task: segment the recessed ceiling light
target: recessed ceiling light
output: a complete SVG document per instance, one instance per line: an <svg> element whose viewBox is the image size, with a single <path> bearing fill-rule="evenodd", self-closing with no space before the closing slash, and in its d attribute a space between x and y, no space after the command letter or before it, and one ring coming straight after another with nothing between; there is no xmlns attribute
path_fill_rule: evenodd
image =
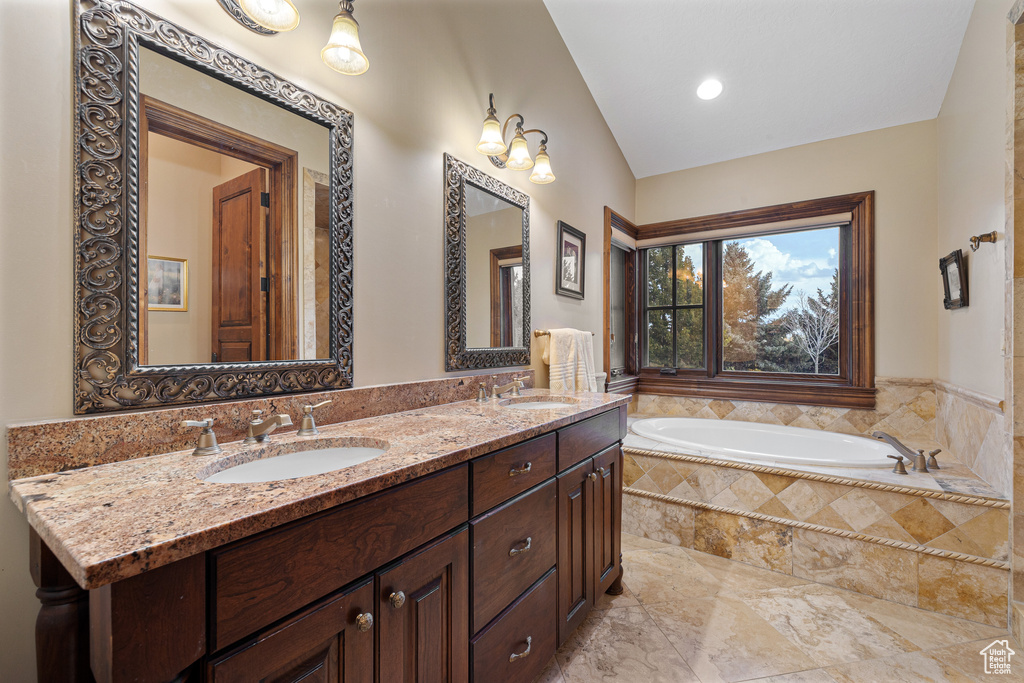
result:
<svg viewBox="0 0 1024 683"><path fill-rule="evenodd" d="M711 100L719 96L723 90L723 86L721 82L715 79L707 79L697 88L697 96L704 100Z"/></svg>

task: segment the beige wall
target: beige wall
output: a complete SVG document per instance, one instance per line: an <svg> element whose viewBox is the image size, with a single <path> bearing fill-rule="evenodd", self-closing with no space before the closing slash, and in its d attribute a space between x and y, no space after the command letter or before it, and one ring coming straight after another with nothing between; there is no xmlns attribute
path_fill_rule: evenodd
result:
<svg viewBox="0 0 1024 683"><path fill-rule="evenodd" d="M355 309L354 373L357 386L443 376L442 155L446 151L531 195L532 319L534 327L572 326L593 330L601 329L601 230L605 203L633 218L634 179L540 0L504 1L377 0L356 6L371 69L356 79L331 72L318 59L334 8L300 5L303 21L296 33L265 38L241 29L214 2L153 0L144 3L154 11L197 31L355 112ZM0 119L5 133L0 139L0 311L0 424L72 414L72 193L71 24L68 0L0 0ZM32 631L38 605L28 571L27 524L10 502L0 504L0 679L18 681L33 679ZM494 91L500 116L522 111L529 127L542 127L550 136L549 152L558 181L542 187L529 183L528 174L496 169L475 150L489 92ZM561 218L589 234L587 299L583 302L553 296L555 224ZM492 26L503 36L523 35L514 51L496 46ZM0 478L6 478L6 446L0 452Z"/></svg>
<svg viewBox="0 0 1024 683"><path fill-rule="evenodd" d="M491 302L490 281L490 253L491 249L522 245L522 211L518 208L508 208L466 218L467 288L467 323L468 347L490 348L490 306Z"/></svg>
<svg viewBox="0 0 1024 683"><path fill-rule="evenodd" d="M977 0L940 113L937 119L938 189L938 235L935 259L961 248L968 260L969 307L947 312L938 303L938 355L937 378L1000 398L1004 397L1003 330L1006 268L1004 260L1006 107L1007 97L1006 34L1011 0ZM968 247L970 236L997 230L999 236L996 245L986 244L973 254Z"/></svg>
<svg viewBox="0 0 1024 683"><path fill-rule="evenodd" d="M936 300L942 301L935 251L936 211L935 120L864 133L638 180L636 196L637 223L650 223L870 190L876 190L876 278L875 283L876 375L896 377L934 377L936 372Z"/></svg>

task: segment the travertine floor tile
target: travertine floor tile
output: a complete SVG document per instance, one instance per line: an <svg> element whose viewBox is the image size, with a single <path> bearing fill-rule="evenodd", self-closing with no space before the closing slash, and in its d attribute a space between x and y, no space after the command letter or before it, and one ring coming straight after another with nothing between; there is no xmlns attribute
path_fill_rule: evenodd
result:
<svg viewBox="0 0 1024 683"><path fill-rule="evenodd" d="M666 547L670 547L669 544L640 536L626 533L622 533L621 538L621 550L623 553L634 550L641 550L660 549Z"/></svg>
<svg viewBox="0 0 1024 683"><path fill-rule="evenodd" d="M814 668L815 662L781 634L740 599L726 596L677 601L645 606L647 611L703 683L728 682L739 681Z"/></svg>
<svg viewBox="0 0 1024 683"><path fill-rule="evenodd" d="M697 551L687 550L687 554L698 564L715 578L721 585L720 592L736 595L782 587L787 587L811 584L811 582L800 578Z"/></svg>
<svg viewBox="0 0 1024 683"><path fill-rule="evenodd" d="M904 683L969 683L979 680L968 676L922 652L918 652L898 656L852 663L825 669L838 683L855 683L893 681Z"/></svg>
<svg viewBox="0 0 1024 683"><path fill-rule="evenodd" d="M594 610L603 610L616 608L638 606L639 602L627 585L623 584L623 594L615 596L604 593L598 595Z"/></svg>
<svg viewBox="0 0 1024 683"><path fill-rule="evenodd" d="M702 683L679 655L641 606L592 612L555 655L566 683L625 682L661 683Z"/></svg>
<svg viewBox="0 0 1024 683"><path fill-rule="evenodd" d="M684 601L688 598L711 597L719 592L721 585L718 580L706 571L681 548L667 546L659 550L634 551L623 554L624 573L632 594L644 605L662 602Z"/></svg>
<svg viewBox="0 0 1024 683"><path fill-rule="evenodd" d="M809 656L820 666L884 657L919 650L916 645L869 615L851 607L839 590L813 584L794 588L781 588L749 595L742 600L777 630Z"/></svg>
<svg viewBox="0 0 1024 683"><path fill-rule="evenodd" d="M984 659L980 652L998 638L993 637L955 645L930 651L926 653L932 658L954 669L973 681L988 680L998 680L1016 683L1024 683L1024 649L1010 636L1003 634L997 637L1001 640L1006 639L1016 655L1010 658L1011 672L1007 675L993 675L984 673Z"/></svg>
<svg viewBox="0 0 1024 683"><path fill-rule="evenodd" d="M813 670L784 674L750 681L749 683L835 683L835 679L822 669L815 669Z"/></svg>

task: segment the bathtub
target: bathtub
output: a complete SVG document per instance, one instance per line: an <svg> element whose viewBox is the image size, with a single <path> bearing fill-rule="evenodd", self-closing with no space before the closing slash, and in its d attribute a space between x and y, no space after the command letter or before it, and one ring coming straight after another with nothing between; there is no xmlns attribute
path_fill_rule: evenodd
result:
<svg viewBox="0 0 1024 683"><path fill-rule="evenodd" d="M893 448L881 441L864 437L801 428L745 422L696 418L667 417L636 420L630 430L638 436L682 449L691 454L766 465L856 468L872 468L893 467L895 461L886 457L897 454Z"/></svg>

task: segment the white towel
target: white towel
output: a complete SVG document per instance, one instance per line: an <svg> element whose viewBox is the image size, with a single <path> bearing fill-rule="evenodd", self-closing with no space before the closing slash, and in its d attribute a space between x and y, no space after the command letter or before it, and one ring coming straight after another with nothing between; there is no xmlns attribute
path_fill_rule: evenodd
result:
<svg viewBox="0 0 1024 683"><path fill-rule="evenodd" d="M547 344L543 352L543 360L549 364L549 388L554 391L597 391L593 351L593 334L569 328L551 329Z"/></svg>

